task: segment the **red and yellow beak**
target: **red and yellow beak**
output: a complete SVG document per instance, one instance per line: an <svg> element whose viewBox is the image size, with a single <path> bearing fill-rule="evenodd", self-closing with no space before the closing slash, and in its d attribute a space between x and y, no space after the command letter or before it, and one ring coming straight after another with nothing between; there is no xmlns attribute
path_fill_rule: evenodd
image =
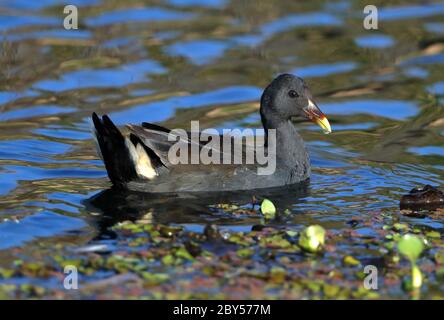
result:
<svg viewBox="0 0 444 320"><path fill-rule="evenodd" d="M325 134L328 134L332 132L330 124L327 118L326 117L319 108L312 100L308 99L308 105L304 110L306 115L308 119L319 125L323 130Z"/></svg>

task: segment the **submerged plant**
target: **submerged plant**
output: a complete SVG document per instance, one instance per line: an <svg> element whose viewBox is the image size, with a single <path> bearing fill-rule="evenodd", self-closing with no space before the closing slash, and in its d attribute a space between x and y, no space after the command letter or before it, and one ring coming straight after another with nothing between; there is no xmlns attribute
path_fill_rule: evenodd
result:
<svg viewBox="0 0 444 320"><path fill-rule="evenodd" d="M320 251L325 242L325 238L326 232L322 226L318 225L311 225L302 231L298 242L300 247L305 250L309 252L314 253Z"/></svg>
<svg viewBox="0 0 444 320"><path fill-rule="evenodd" d="M410 261L411 265L411 274L412 280L411 284L413 289L417 289L421 287L423 278L421 271L417 265L416 261L419 257L424 249L424 245L422 240L418 237L414 235L410 234L405 234L407 235L402 236L398 243L398 249L400 253Z"/></svg>

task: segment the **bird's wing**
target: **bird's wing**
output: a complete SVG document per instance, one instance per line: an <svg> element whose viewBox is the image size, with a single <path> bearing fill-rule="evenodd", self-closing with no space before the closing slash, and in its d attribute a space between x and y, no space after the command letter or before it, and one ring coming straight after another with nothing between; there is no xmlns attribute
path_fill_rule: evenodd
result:
<svg viewBox="0 0 444 320"><path fill-rule="evenodd" d="M200 152L204 149L207 154L210 153L213 158L219 158L222 163L224 155L230 159L234 159L233 155L236 149L232 147L235 142L235 138L231 136L217 134L199 133L204 141L196 141L191 138L191 133L183 131L180 135L178 131L170 130L160 126L147 123L140 125L127 125L128 130L142 141L144 145L153 151L166 167L170 167L174 165L169 159L169 153L173 145L182 150L188 150L187 159L191 159L191 153L194 147ZM239 154L244 164L247 151L254 155L257 148L261 148L263 144L263 139L259 138L261 140L254 143L247 139L242 140L242 147ZM223 145L229 141L230 147L226 149ZM219 143L212 143L217 140Z"/></svg>

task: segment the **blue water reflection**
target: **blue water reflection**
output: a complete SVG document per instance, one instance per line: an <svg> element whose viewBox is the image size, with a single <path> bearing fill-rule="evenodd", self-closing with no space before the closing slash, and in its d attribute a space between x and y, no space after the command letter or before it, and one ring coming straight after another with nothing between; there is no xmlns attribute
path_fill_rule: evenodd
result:
<svg viewBox="0 0 444 320"><path fill-rule="evenodd" d="M364 35L366 36L361 36L356 38L355 41L358 46L365 48L385 48L393 46L395 42L394 42L393 38L390 37L385 35Z"/></svg>
<svg viewBox="0 0 444 320"><path fill-rule="evenodd" d="M231 45L225 41L213 40L197 40L193 41L183 42L176 43L166 48L167 54L183 56L189 59L193 63L199 65L208 63L217 58L223 55L225 50L227 50Z"/></svg>
<svg viewBox="0 0 444 320"><path fill-rule="evenodd" d="M294 69L289 72L293 73L303 78L318 77L328 76L330 75L350 72L358 67L358 64L353 62L337 62L339 63L327 64L314 65L303 67L299 67Z"/></svg>
<svg viewBox="0 0 444 320"><path fill-rule="evenodd" d="M157 122L166 120L174 115L175 110L179 108L195 108L213 105L222 105L253 101L258 99L262 93L261 89L255 87L240 86L236 87L228 87L208 92L185 96L172 97L164 100L136 106L128 110L111 113L112 118L119 124L132 123L136 123L140 122L140 119L150 119L150 121ZM156 110L156 112L151 112L151 110Z"/></svg>
<svg viewBox="0 0 444 320"><path fill-rule="evenodd" d="M119 23L138 22L142 22L174 20L185 20L190 19L195 16L194 14L176 11L158 7L147 7L145 8L134 8L118 10L112 12L108 12L95 17L90 17L85 20L88 25L96 27L110 25Z"/></svg>
<svg viewBox="0 0 444 320"><path fill-rule="evenodd" d="M352 100L350 101L346 101L331 103L322 103L322 107L325 112L331 114L343 115L360 114L367 114L397 120L405 119L413 116L417 114L418 110L417 106L414 103L406 101L390 100Z"/></svg>
<svg viewBox="0 0 444 320"><path fill-rule="evenodd" d="M378 16L380 20L384 21L390 21L403 19L418 18L422 18L444 14L444 3L431 3L426 6L418 5L407 6L385 7L378 10Z"/></svg>
<svg viewBox="0 0 444 320"><path fill-rule="evenodd" d="M122 65L115 69L86 69L67 73L61 76L60 80L46 80L39 82L34 85L34 88L43 90L54 91L62 91L85 88L110 87L120 87L139 82L150 80L145 76L148 74L157 74L165 72L165 68L155 61L148 60L144 60L139 62Z"/></svg>

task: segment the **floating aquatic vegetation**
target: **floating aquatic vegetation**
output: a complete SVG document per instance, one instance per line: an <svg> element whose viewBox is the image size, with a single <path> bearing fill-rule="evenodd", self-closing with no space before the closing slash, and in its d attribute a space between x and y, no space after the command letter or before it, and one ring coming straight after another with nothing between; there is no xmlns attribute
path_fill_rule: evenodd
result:
<svg viewBox="0 0 444 320"><path fill-rule="evenodd" d="M423 281L423 277L421 271L417 265L416 261L419 257L424 249L424 242L420 238L415 235L409 234L405 234L398 242L398 249L400 253L410 261L411 265L411 285L413 289L421 288Z"/></svg>
<svg viewBox="0 0 444 320"><path fill-rule="evenodd" d="M360 235L355 227L351 226L342 233L330 232L327 243L325 229L317 225L307 227L260 225L241 232L218 227L211 223L202 230L190 230L183 226L156 224L141 222L126 222L111 228L116 237L109 251L79 251L61 244L42 244L41 250L35 250L33 260L17 258L13 264L0 267L0 298L43 298L48 297L67 298L68 292L63 289L64 267L68 265L75 266L79 273L79 289L75 292L79 297L116 299L120 298L175 299L280 298L303 299L375 299L389 296L386 287L402 289L404 275L410 271L415 282L408 287L418 286L423 272L429 277L436 277L437 281L444 281L442 242L436 231L405 223L406 227L395 228L394 224L400 222L391 215L376 214L360 220L359 225L373 230L375 237L370 238ZM411 270L395 259L394 249L399 245L399 253L411 260L418 260L418 247L425 247L423 243L402 235L406 230L415 230L417 239L430 239L430 248L422 259L421 269ZM379 264L389 268L384 277L385 285L377 292L366 290L362 284L367 275L362 271L366 264ZM380 252L381 256L379 261L367 260L364 249L359 255L355 251L349 252L349 242ZM301 250L311 253L323 251L323 255L301 254ZM442 294L434 293L426 297L443 298ZM22 286L23 279L29 279L32 285ZM390 250L385 248L388 243L392 245ZM391 240L385 237L391 234Z"/></svg>
<svg viewBox="0 0 444 320"><path fill-rule="evenodd" d="M300 236L298 244L303 249L309 252L314 253L319 252L322 248L325 243L325 238L326 232L324 228L318 225L312 225L303 230Z"/></svg>
<svg viewBox="0 0 444 320"><path fill-rule="evenodd" d="M349 265L356 266L360 265L360 261L353 257L348 255L349 256L345 256L343 260L344 264Z"/></svg>
<svg viewBox="0 0 444 320"><path fill-rule="evenodd" d="M261 204L261 211L265 218L266 219L274 219L276 215L276 209L274 203L267 199L264 199Z"/></svg>

